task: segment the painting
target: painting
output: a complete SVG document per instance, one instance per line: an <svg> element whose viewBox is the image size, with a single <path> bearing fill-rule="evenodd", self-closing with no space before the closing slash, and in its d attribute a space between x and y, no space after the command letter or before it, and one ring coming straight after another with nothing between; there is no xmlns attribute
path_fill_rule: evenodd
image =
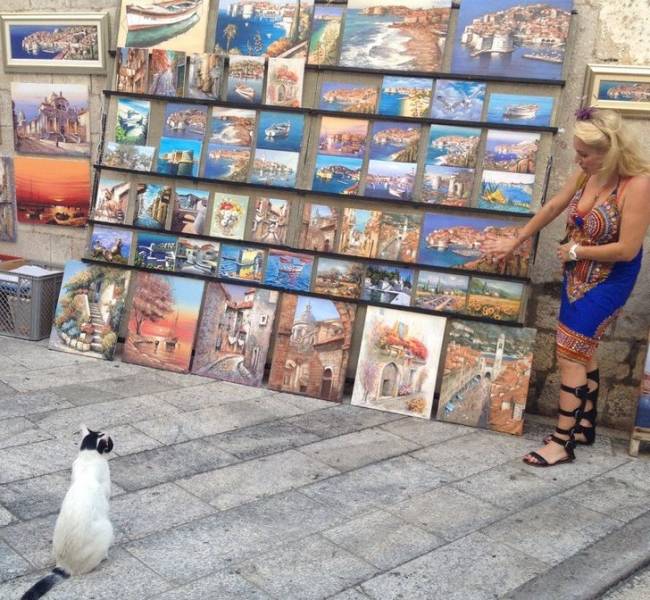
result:
<svg viewBox="0 0 650 600"><path fill-rule="evenodd" d="M410 306L413 286L414 276L414 270L398 266L369 264L366 269L361 299L372 302L403 306Z"/></svg>
<svg viewBox="0 0 650 600"><path fill-rule="evenodd" d="M131 273L126 270L87 264L74 259L66 262L49 342L49 349L61 351L112 361L115 352Z"/></svg>
<svg viewBox="0 0 650 600"><path fill-rule="evenodd" d="M319 104L319 110L339 112L365 113L372 114L376 112L378 100L378 88L361 84L346 82L338 82L326 81L321 85Z"/></svg>
<svg viewBox="0 0 650 600"><path fill-rule="evenodd" d="M133 243L133 232L127 230L108 227L100 225L94 225L92 229L89 245L89 254L90 258L110 263L121 264L128 264Z"/></svg>
<svg viewBox="0 0 650 600"><path fill-rule="evenodd" d="M537 0L500 0L488 3L481 0L468 0L463 2L459 12L451 67L451 71L460 73L534 79L558 80L562 78L564 60L570 25L573 0L546 0L542 3Z"/></svg>
<svg viewBox="0 0 650 600"><path fill-rule="evenodd" d="M218 282L209 282L206 287L201 320L199 324L191 373L234 383L259 387L262 382L279 295L276 291L255 288Z"/></svg>
<svg viewBox="0 0 650 600"><path fill-rule="evenodd" d="M205 178L215 179L227 181L245 181L248 173L251 155L251 150L247 147L223 145L210 142L207 149L204 173Z"/></svg>
<svg viewBox="0 0 650 600"><path fill-rule="evenodd" d="M451 8L451 0L350 0L347 5L347 9L341 45L339 65L371 70L387 70L433 72L441 70Z"/></svg>
<svg viewBox="0 0 650 600"><path fill-rule="evenodd" d="M550 96L534 96L492 93L489 99L486 121L493 123L515 124L521 126L550 126L553 112L554 98Z"/></svg>
<svg viewBox="0 0 650 600"><path fill-rule="evenodd" d="M375 258L379 241L379 232L382 213L379 211L351 208L344 208L343 214L340 239L339 242L339 253L370 258Z"/></svg>
<svg viewBox="0 0 650 600"><path fill-rule="evenodd" d="M305 118L303 114L289 112L267 111L261 111L259 114L259 119L256 142L258 148L296 152L300 151L304 135L304 122Z"/></svg>
<svg viewBox="0 0 650 600"><path fill-rule="evenodd" d="M187 139L203 140L207 130L207 106L176 103L168 103L165 107L162 135L168 137L175 137Z"/></svg>
<svg viewBox="0 0 650 600"><path fill-rule="evenodd" d="M271 286L282 288L287 290L307 292L310 290L312 271L314 261L314 257L309 255L292 252L271 249L269 252L264 278L264 283Z"/></svg>
<svg viewBox="0 0 650 600"><path fill-rule="evenodd" d="M430 165L426 165L421 194L421 201L425 203L461 207L468 207L470 203L474 180L474 169Z"/></svg>
<svg viewBox="0 0 650 600"><path fill-rule="evenodd" d="M358 262L326 258L320 257L318 260L316 274L314 282L313 291L317 293L345 298L356 299L360 297L364 280L364 265Z"/></svg>
<svg viewBox="0 0 650 600"><path fill-rule="evenodd" d="M16 223L17 213L16 200L15 177L13 159L6 156L0 156L0 242L16 242Z"/></svg>
<svg viewBox="0 0 650 600"><path fill-rule="evenodd" d="M157 166L156 172L169 175L188 176L197 177L198 175L202 148L202 144L201 140L183 138L169 137L161 137L159 143Z"/></svg>
<svg viewBox="0 0 650 600"><path fill-rule="evenodd" d="M264 250L257 248L223 244L221 248L218 276L223 278L236 279L261 282L264 262Z"/></svg>
<svg viewBox="0 0 650 600"><path fill-rule="evenodd" d="M488 240L513 239L518 235L520 222L515 220L503 217L478 217L467 215L440 213L426 213L423 221L418 258L419 263L436 267L467 269L490 273L523 277L527 276L532 257L532 246L530 241L523 243L505 260L494 262L482 249L483 243Z"/></svg>
<svg viewBox="0 0 650 600"><path fill-rule="evenodd" d="M10 86L13 111L15 150L21 153L69 156L90 156L90 130L89 91L87 85L71 84L32 83L12 82Z"/></svg>
<svg viewBox="0 0 650 600"><path fill-rule="evenodd" d="M418 250L419 234L422 221L422 215L418 213L390 212L382 212L379 224L379 231L376 257L385 260L394 260L404 262L415 262Z"/></svg>
<svg viewBox="0 0 650 600"><path fill-rule="evenodd" d="M376 121L372 125L370 151L370 159L385 161L391 161L407 163L415 163L418 159L418 148L421 130L420 125L414 125L410 123L400 122Z"/></svg>
<svg viewBox="0 0 650 600"><path fill-rule="evenodd" d="M209 3L201 0L174 1L170 0L122 0L117 41L117 46L181 50L185 52L203 52L207 30Z"/></svg>
<svg viewBox="0 0 650 600"><path fill-rule="evenodd" d="M118 98L117 103L117 115L115 133L115 141L119 143L126 144L145 145L146 143L150 114L150 101L131 98Z"/></svg>
<svg viewBox="0 0 650 600"><path fill-rule="evenodd" d="M137 232L134 265L140 267L157 270L168 271L173 271L175 267L175 256L177 241L175 236L158 233L153 231L149 232Z"/></svg>
<svg viewBox="0 0 650 600"><path fill-rule="evenodd" d="M92 214L92 219L103 222L125 224L128 208L131 185L129 181L122 178L118 179L113 175L109 175L102 173L99 180Z"/></svg>
<svg viewBox="0 0 650 600"><path fill-rule="evenodd" d="M95 13L79 13L62 15L55 13L5 13L0 16L0 21L5 72L23 72L85 74L104 74L106 70L107 51L109 43L109 15L105 11Z"/></svg>
<svg viewBox="0 0 650 600"><path fill-rule="evenodd" d="M151 51L149 64L148 79L148 93L153 95L178 97L182 96L185 83L185 70L186 56L184 52L173 50L155 49Z"/></svg>
<svg viewBox="0 0 650 600"><path fill-rule="evenodd" d="M322 155L343 156L357 158L363 158L365 154L369 123L367 120L325 116L321 117L318 145L318 153Z"/></svg>
<svg viewBox="0 0 650 600"><path fill-rule="evenodd" d="M166 228L167 218L169 212L172 193L171 186L152 183L138 183L136 190L136 207L133 222L134 227L156 230L162 230Z"/></svg>
<svg viewBox="0 0 650 600"><path fill-rule="evenodd" d="M90 166L88 160L70 159L37 158L17 156L14 160L15 184L18 222L29 224L40 224L82 227L86 225L90 207L91 181Z"/></svg>
<svg viewBox="0 0 650 600"><path fill-rule="evenodd" d="M221 87L224 76L224 57L216 53L192 53L189 57L185 85L185 97L192 98L214 100L219 100Z"/></svg>
<svg viewBox="0 0 650 600"><path fill-rule="evenodd" d="M637 65L597 64L588 64L586 70L585 86L583 96L583 106L615 110L624 115L633 116L637 118L647 118L650 113L650 68Z"/></svg>
<svg viewBox="0 0 650 600"><path fill-rule="evenodd" d="M295 188L296 184L296 180L299 157L299 152L290 152L278 150L272 150L256 148L252 167L249 176L249 182L279 187Z"/></svg>
<svg viewBox="0 0 650 600"><path fill-rule="evenodd" d="M432 125L430 129L428 146L427 147L426 164L440 166L470 168L476 167L477 154L482 129L441 125Z"/></svg>
<svg viewBox="0 0 650 600"><path fill-rule="evenodd" d="M321 155L317 155L312 184L312 190L317 191L345 195L358 194L360 178L363 161L361 158L354 158L339 156Z"/></svg>
<svg viewBox="0 0 650 600"><path fill-rule="evenodd" d="M255 200L255 207L252 222L250 239L253 241L281 245L285 244L286 240L290 213L290 205L289 201L285 199L264 197L257 197Z"/></svg>
<svg viewBox="0 0 650 600"><path fill-rule="evenodd" d="M264 57L252 56L240 56L234 55L229 57L229 65L227 83L227 101L232 102L258 104L262 102L262 92L264 80L266 62Z"/></svg>
<svg viewBox="0 0 650 600"><path fill-rule="evenodd" d="M171 231L181 233L188 233L196 235L203 234L206 224L206 219L209 202L210 192L206 190L176 187L174 194L174 205L171 224Z"/></svg>
<svg viewBox="0 0 650 600"><path fill-rule="evenodd" d="M175 272L189 273L207 276L216 275L219 261L219 243L212 241L179 237L177 243L175 254Z"/></svg>
<svg viewBox="0 0 650 600"><path fill-rule="evenodd" d="M431 111L431 117L435 119L474 121L480 121L481 119L487 86L486 83L473 81L438 79L435 84L435 91Z"/></svg>
<svg viewBox="0 0 650 600"><path fill-rule="evenodd" d="M102 163L107 166L139 171L151 171L154 155L157 148L150 146L142 146L126 144L121 144L114 142L106 142L102 157Z"/></svg>
<svg viewBox="0 0 650 600"><path fill-rule="evenodd" d="M395 162L383 160L373 160L369 161L364 191L365 196L386 199L407 201L412 200L415 183L417 163Z"/></svg>
<svg viewBox="0 0 650 600"><path fill-rule="evenodd" d="M483 170L478 207L493 210L503 210L513 212L526 212L530 211L533 194L533 186L535 178L534 174L503 171L497 171Z"/></svg>
<svg viewBox="0 0 650 600"><path fill-rule="evenodd" d="M314 8L309 46L308 57L307 63L317 65L336 65L338 56L339 42L341 31L343 15L345 10L344 7L331 5L316 5Z"/></svg>
<svg viewBox="0 0 650 600"><path fill-rule="evenodd" d="M649 335L645 361L639 399L637 407L633 431L630 446L630 455L637 456L633 452L633 445L635 438L635 433L645 433L645 430L650 429L650 335ZM638 431L640 428L641 432Z"/></svg>
<svg viewBox="0 0 650 600"><path fill-rule="evenodd" d="M116 51L116 68L114 86L116 91L129 93L144 94L148 91L149 52L147 48L118 47Z"/></svg>
<svg viewBox="0 0 650 600"><path fill-rule="evenodd" d="M269 58L268 63L268 73L265 97L265 103L269 105L281 106L297 108L302 106L302 98L304 78L305 60L301 58L279 58Z"/></svg>
<svg viewBox="0 0 650 600"><path fill-rule="evenodd" d="M476 322L452 321L450 325L437 416L439 420L519 435L523 434L523 423L532 362L535 330L528 328L515 328Z"/></svg>
<svg viewBox="0 0 650 600"><path fill-rule="evenodd" d="M430 419L446 322L446 318L380 307L369 306L366 314L356 376L351 401L353 405L426 419Z"/></svg>
<svg viewBox="0 0 650 600"><path fill-rule="evenodd" d="M353 304L286 293L281 295L277 319L278 324L268 385L273 390L301 394L336 402L341 402L356 309Z"/></svg>
<svg viewBox="0 0 650 600"><path fill-rule="evenodd" d="M243 239L244 234L249 203L249 196L223 193L215 193L214 198L214 206L209 233L212 236L234 239Z"/></svg>
<svg viewBox="0 0 650 600"><path fill-rule="evenodd" d="M135 277L134 291L128 315L128 331L125 342L122 359L126 362L175 372L188 373L203 293L204 282L196 279L176 277L162 274L138 272Z"/></svg>
<svg viewBox="0 0 650 600"><path fill-rule="evenodd" d="M433 271L419 270L415 295L415 306L429 310L462 313L466 310L469 281L468 276Z"/></svg>
<svg viewBox="0 0 650 600"><path fill-rule="evenodd" d="M517 321L519 317L524 289L524 283L493 279L489 279L474 276L470 279L467 303L465 313L470 315L484 317L502 321Z"/></svg>
<svg viewBox="0 0 650 600"><path fill-rule="evenodd" d="M431 103L433 82L431 79L408 77L384 76L379 101L379 114L409 117L427 117Z"/></svg>
<svg viewBox="0 0 650 600"><path fill-rule="evenodd" d="M537 133L532 133L519 131L497 130L488 130L483 165L484 169L534 174L536 169L536 161L541 135Z"/></svg>
<svg viewBox="0 0 650 600"><path fill-rule="evenodd" d="M302 219L300 225L298 247L315 251L324 252L332 252L335 246L336 233L339 222L339 209L329 205L310 203L306 203L303 207Z"/></svg>

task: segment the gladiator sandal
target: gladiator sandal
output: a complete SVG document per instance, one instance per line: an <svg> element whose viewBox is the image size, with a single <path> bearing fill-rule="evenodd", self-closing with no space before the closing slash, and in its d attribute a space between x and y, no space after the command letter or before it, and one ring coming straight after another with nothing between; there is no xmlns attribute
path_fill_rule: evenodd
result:
<svg viewBox="0 0 650 600"><path fill-rule="evenodd" d="M599 386L599 370L595 369L587 374L587 379L597 384L596 388L587 392L586 400L592 402L592 408L588 410L583 411L582 418L590 423L589 427L578 423L575 428L575 434L582 433L585 437L585 441L576 440L576 443L582 445L594 445L596 434L597 405Z"/></svg>

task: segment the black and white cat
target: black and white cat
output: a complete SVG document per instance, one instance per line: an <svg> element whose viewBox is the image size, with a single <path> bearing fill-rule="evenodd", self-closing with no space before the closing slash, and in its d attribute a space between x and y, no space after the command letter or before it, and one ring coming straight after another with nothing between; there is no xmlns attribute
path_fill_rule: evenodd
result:
<svg viewBox="0 0 650 600"><path fill-rule="evenodd" d="M107 455L113 448L113 442L107 434L89 430L83 424L81 428L82 438L79 454L72 466L71 484L64 498L55 526L53 538L53 549L56 565L52 572L39 581L23 595L21 600L35 600L42 597L56 584L72 575L82 575L94 569L103 559L107 558L108 549L113 540L113 528L109 518L110 475Z"/></svg>

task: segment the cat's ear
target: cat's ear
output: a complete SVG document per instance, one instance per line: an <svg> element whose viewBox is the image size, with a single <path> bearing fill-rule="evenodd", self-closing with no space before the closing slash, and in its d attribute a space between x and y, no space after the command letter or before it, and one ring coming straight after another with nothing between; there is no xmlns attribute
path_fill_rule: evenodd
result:
<svg viewBox="0 0 650 600"><path fill-rule="evenodd" d="M104 438L99 438L97 445L97 450L100 454L109 453L113 450L113 443L111 437L107 436Z"/></svg>
<svg viewBox="0 0 650 600"><path fill-rule="evenodd" d="M84 425L86 424L81 424L80 427L81 437L82 441L89 433L89 429Z"/></svg>

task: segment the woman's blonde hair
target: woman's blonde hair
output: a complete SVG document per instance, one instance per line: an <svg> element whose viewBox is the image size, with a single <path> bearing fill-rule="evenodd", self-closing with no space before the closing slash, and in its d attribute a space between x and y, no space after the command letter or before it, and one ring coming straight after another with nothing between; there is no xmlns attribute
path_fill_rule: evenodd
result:
<svg viewBox="0 0 650 600"><path fill-rule="evenodd" d="M617 171L619 176L626 177L638 175L650 175L650 162L646 158L638 139L632 132L630 127L616 111L604 109L589 109L589 117L583 120L578 120L575 126L574 135L585 144L604 153L603 163L600 171L608 175Z"/></svg>

